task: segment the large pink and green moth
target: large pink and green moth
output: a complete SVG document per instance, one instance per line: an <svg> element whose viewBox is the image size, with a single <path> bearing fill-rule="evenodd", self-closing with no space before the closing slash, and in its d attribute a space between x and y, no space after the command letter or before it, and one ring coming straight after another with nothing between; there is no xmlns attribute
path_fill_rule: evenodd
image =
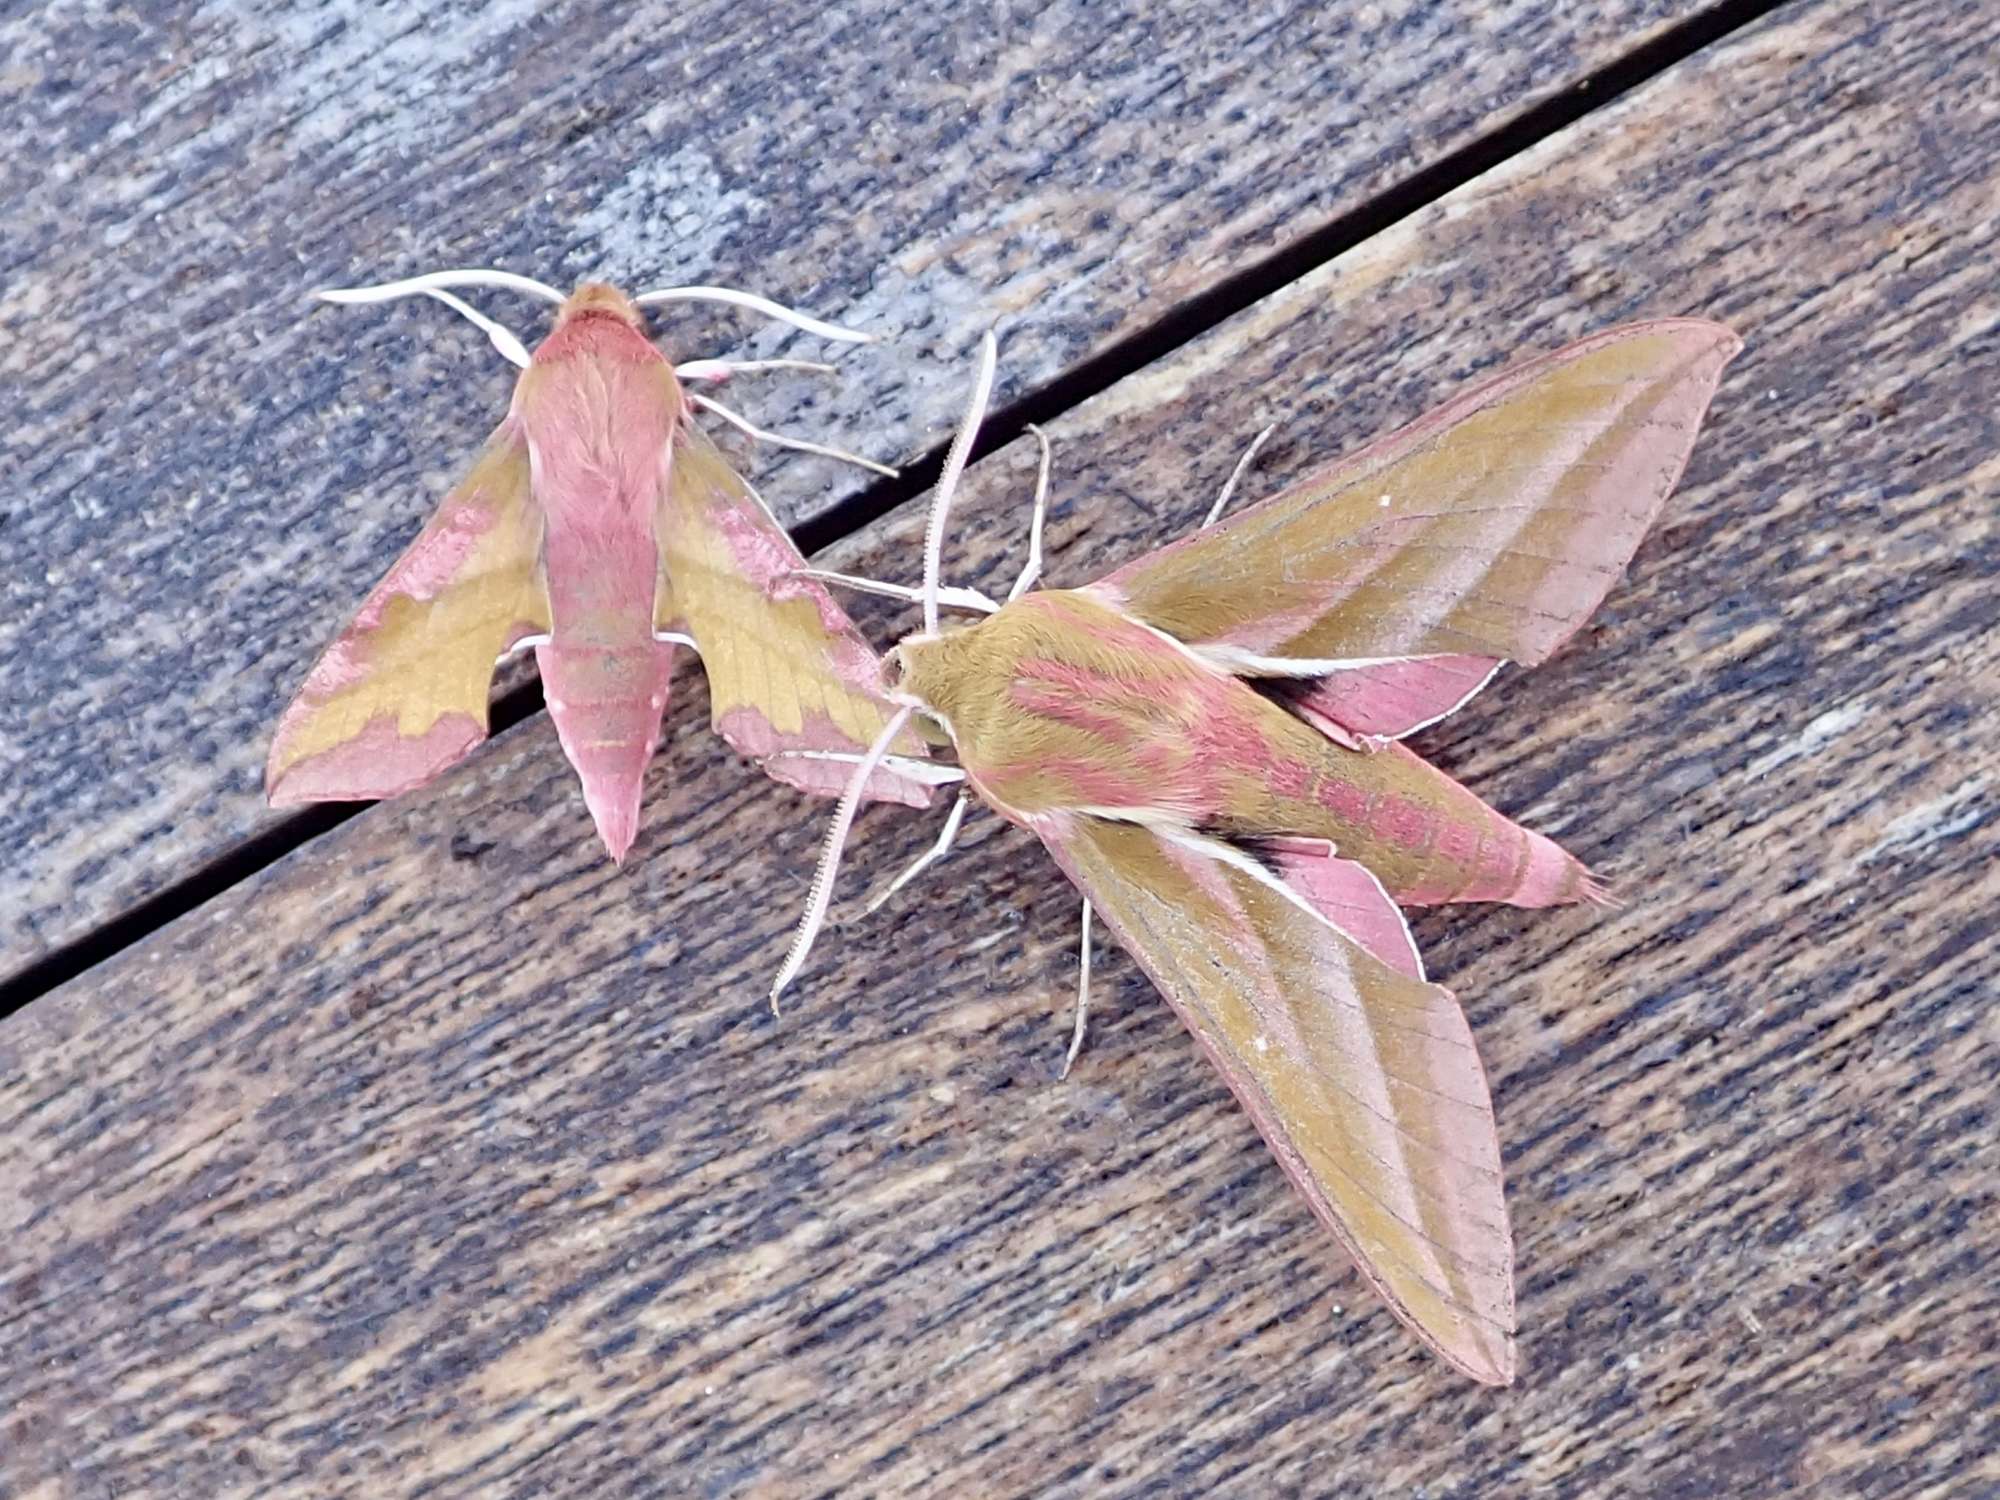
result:
<svg viewBox="0 0 2000 1500"><path fill-rule="evenodd" d="M1398 742L1461 705L1505 663L1541 663L1585 621L1617 579L1678 479L1737 337L1716 323L1680 318L1614 328L1501 373L1422 418L1259 503L1076 589L1034 591L1047 489L1046 447L1027 568L1003 604L938 584L938 560L949 495L990 388L994 344L932 512L922 590L873 585L923 601L924 626L887 654L884 693L898 709L867 753L804 752L856 763L775 996L798 972L828 904L839 852L864 789L884 766L942 781L948 768L891 753L912 715L936 722L955 746L963 788L941 838L896 885L948 849L970 793L1039 837L1084 896L1083 978L1070 1057L1082 1035L1092 913L1103 919L1212 1057L1298 1189L1396 1313L1441 1358L1476 1381L1507 1384L1516 1370L1512 1246L1490 1090L1463 1013L1450 992L1428 980L1400 908L1470 900L1541 906L1603 899L1593 875L1554 842L1515 823ZM970 625L939 625L941 603L984 613Z"/></svg>
<svg viewBox="0 0 2000 1500"><path fill-rule="evenodd" d="M760 438L845 459L839 451L765 432L689 386L775 366L828 369L795 361L695 361L674 366L644 334L640 304L702 299L748 307L828 339L863 343L867 337L730 289L686 286L628 297L604 283L586 283L570 294L509 272L454 271L319 296L346 303L427 294L471 318L521 371L509 411L470 470L314 667L280 722L267 760L267 794L274 805L390 797L425 782L464 756L487 735L490 685L499 659L532 646L551 715L603 844L622 861L638 830L643 775L658 741L677 650L696 649L708 674L714 729L781 780L832 796L848 780L845 767L778 752L860 750L890 717L877 695L880 662L821 583L800 575L804 563L791 539L692 418L703 407ZM559 304L553 329L535 351L449 291L464 286L502 287ZM868 795L922 806L930 796L925 783L890 769L870 783ZM899 748L920 758L921 742L906 736Z"/></svg>

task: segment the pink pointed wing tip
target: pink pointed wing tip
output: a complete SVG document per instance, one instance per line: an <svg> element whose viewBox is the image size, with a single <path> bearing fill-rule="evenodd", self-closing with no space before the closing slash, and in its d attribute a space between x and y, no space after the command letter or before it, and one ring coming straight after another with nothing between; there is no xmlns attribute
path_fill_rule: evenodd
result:
<svg viewBox="0 0 2000 1500"><path fill-rule="evenodd" d="M1697 316L1670 316L1615 325L1585 336L1555 353L1554 358L1582 355L1601 346L1640 337L1670 338L1682 347L1691 368L1704 368L1711 379L1719 377L1720 370L1744 348L1743 340L1733 329L1715 320Z"/></svg>
<svg viewBox="0 0 2000 1500"><path fill-rule="evenodd" d="M1706 343L1712 347L1720 362L1726 362L1740 352L1744 346L1743 338L1728 326L1716 320L1698 317L1681 317L1654 320L1637 326L1677 335L1686 334L1693 343Z"/></svg>

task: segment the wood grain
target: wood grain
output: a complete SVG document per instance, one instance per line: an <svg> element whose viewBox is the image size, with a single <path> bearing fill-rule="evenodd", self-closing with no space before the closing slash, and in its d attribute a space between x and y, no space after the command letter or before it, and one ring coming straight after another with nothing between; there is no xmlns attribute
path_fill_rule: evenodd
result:
<svg viewBox="0 0 2000 1500"><path fill-rule="evenodd" d="M380 7L287 0L250 8L206 2L144 13L98 3L31 8L0 24L0 94L25 148L0 162L0 488L0 664L11 694L0 739L0 979L272 826L259 778L272 724L312 661L456 477L505 408L510 373L475 331L436 306L309 310L304 290L456 265L498 265L562 282L598 273L633 286L709 280L745 286L867 324L894 343L843 357L836 386L772 378L736 398L766 423L892 458L939 443L958 401L958 355L996 315L1011 320L1010 392L1049 380L1274 249L1579 80L1699 5L1695 0L1529 0L1442 9L1425 3L1060 5L845 7L781 0L754 9L708 0L646 12L599 0ZM781 513L799 519L858 488L856 473L816 459L754 467ZM776 334L744 318L684 311L660 326L686 354L775 350ZM542 310L492 295L488 306L532 335Z"/></svg>
<svg viewBox="0 0 2000 1500"><path fill-rule="evenodd" d="M1053 1084L1068 1021L1075 897L1028 841L985 820L927 887L830 936L782 1020L763 1007L825 813L720 754L682 702L632 866L603 864L547 723L533 719L429 791L382 806L0 1027L0 1367L16 1373L0 1439L0 1492L34 1495L1655 1495L1967 1496L1994 1492L1995 1352L1996 867L1995 487L2000 137L1990 72L2000 18L1977 0L1845 1L1761 25L1360 249L1060 422L1052 582L1076 581L1191 522L1263 420L1286 418L1251 492L1416 412L1506 356L1632 315L1702 311L1748 337L1681 494L1595 626L1539 672L1509 676L1423 744L1436 759L1619 879L1623 913L1447 910L1419 922L1432 971L1465 997L1495 1086L1521 1258L1522 1383L1476 1391L1418 1353L1317 1228L1170 1015L1122 956L1108 961L1079 1073ZM1030 457L1013 449L977 466L949 551L959 582L1005 577L1017 561ZM931 837L934 821L880 809L862 819L843 895L880 880ZM910 577L917 518L899 515L841 551L843 565Z"/></svg>

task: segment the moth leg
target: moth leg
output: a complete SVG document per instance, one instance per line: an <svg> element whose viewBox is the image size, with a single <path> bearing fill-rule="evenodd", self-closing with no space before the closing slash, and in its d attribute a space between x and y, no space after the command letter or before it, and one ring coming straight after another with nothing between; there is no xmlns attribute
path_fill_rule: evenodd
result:
<svg viewBox="0 0 2000 1500"><path fill-rule="evenodd" d="M684 381L705 380L720 384L735 375L786 369L828 374L837 373L835 366L828 363L787 359L747 360L697 359L674 366L675 375Z"/></svg>
<svg viewBox="0 0 2000 1500"><path fill-rule="evenodd" d="M531 649L550 643L552 637L547 633L539 633L523 637L496 658L496 667ZM698 652L700 648L692 637L683 633L655 630L654 639L659 643L683 646Z"/></svg>
<svg viewBox="0 0 2000 1500"><path fill-rule="evenodd" d="M832 447L782 435L757 426L744 417L711 398L691 392L688 399L695 405L713 413L753 438L778 446L828 457L865 468L888 477L896 477L898 472L895 468Z"/></svg>
<svg viewBox="0 0 2000 1500"><path fill-rule="evenodd" d="M970 790L961 789L938 838L933 845L897 876L891 884L867 904L864 914L871 914L879 909L923 871L944 857L952 848L969 806Z"/></svg>
<svg viewBox="0 0 2000 1500"><path fill-rule="evenodd" d="M526 369L531 362L531 357L523 341L504 326L483 314L450 292L437 289L428 289L426 295L458 312L472 322L484 332L493 346L501 355L518 368Z"/></svg>
<svg viewBox="0 0 2000 1500"><path fill-rule="evenodd" d="M1043 553L1043 536L1052 465L1052 450L1047 438L1039 426L1027 423L1027 430L1034 435L1040 447L1040 454L1029 538L1028 556L1022 571L1006 596L1009 602L1016 600L1038 581L1042 569Z"/></svg>
<svg viewBox="0 0 2000 1500"><path fill-rule="evenodd" d="M881 766L897 774L929 785L940 786L956 784L966 780L964 769L932 761L889 754L882 757ZM766 761L797 759L857 764L865 757L855 752L819 750L779 750L766 757Z"/></svg>
<svg viewBox="0 0 2000 1500"><path fill-rule="evenodd" d="M745 308L829 340L859 344L873 342L873 335L816 319L764 297L730 288L711 286L689 286L654 290L640 294L632 300L639 305L651 305L677 301L708 301Z"/></svg>
<svg viewBox="0 0 2000 1500"><path fill-rule="evenodd" d="M921 602L924 591L913 587L874 580L828 570L806 568L794 570L788 575L848 587L860 591L911 602ZM970 588L947 587L939 589L939 603L986 613L996 613L1000 606L983 594Z"/></svg>
<svg viewBox="0 0 2000 1500"><path fill-rule="evenodd" d="M495 663L496 667L529 650L549 643L553 637L546 633L538 633L522 637L496 658Z"/></svg>
<svg viewBox="0 0 2000 1500"><path fill-rule="evenodd" d="M935 762L891 754L883 758L883 767L905 777L922 780L929 784L941 786L956 784L966 780L966 774L960 767L939 765Z"/></svg>
<svg viewBox="0 0 2000 1500"><path fill-rule="evenodd" d="M1203 528L1212 525L1221 517L1242 477L1261 449L1276 432L1277 423L1267 425L1257 434L1236 464L1202 523Z"/></svg>
<svg viewBox="0 0 2000 1500"><path fill-rule="evenodd" d="M1082 905L1080 951L1080 967L1076 1008L1072 1037L1059 1076L1059 1081L1066 1080L1084 1042L1092 955L1091 938L1092 906L1090 900L1086 897Z"/></svg>

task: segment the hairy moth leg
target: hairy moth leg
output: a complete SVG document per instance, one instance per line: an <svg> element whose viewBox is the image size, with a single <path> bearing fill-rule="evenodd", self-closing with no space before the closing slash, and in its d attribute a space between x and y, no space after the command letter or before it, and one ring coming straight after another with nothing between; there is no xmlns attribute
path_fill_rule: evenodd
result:
<svg viewBox="0 0 2000 1500"><path fill-rule="evenodd" d="M777 433L760 427L738 413L707 396L690 392L688 399L693 405L717 415L755 440L767 442L780 447L827 457L866 469L887 477L896 477L899 471L893 467L826 445Z"/></svg>
<svg viewBox="0 0 2000 1500"><path fill-rule="evenodd" d="M1213 525L1221 517L1242 478L1262 448L1275 433L1278 423L1272 423L1263 428L1253 439L1232 470L1202 524L1202 528Z"/></svg>
<svg viewBox="0 0 2000 1500"><path fill-rule="evenodd" d="M871 914L878 910L928 867L945 857L953 846L970 804L970 790L962 788L936 841L922 854L894 879L892 883L869 902L863 914Z"/></svg>
<svg viewBox="0 0 2000 1500"><path fill-rule="evenodd" d="M927 760L889 754L881 759L881 768L932 786L954 785L965 781L967 775L961 768ZM773 753L767 759L772 761L795 760L811 760L858 765L864 756L857 752L799 749L785 749Z"/></svg>
<svg viewBox="0 0 2000 1500"><path fill-rule="evenodd" d="M1052 451L1047 437L1039 426L1028 424L1026 430L1034 436L1040 448L1037 479L1033 500L1028 555L1021 572L1010 589L1007 598L1008 603L1016 600L1038 581L1043 566L1043 537L1052 465Z"/></svg>
<svg viewBox="0 0 2000 1500"><path fill-rule="evenodd" d="M863 578L834 571L806 568L793 571L790 576L851 588L857 591L898 599L907 602L921 602L924 592L919 588ZM947 586L938 591L939 604L990 614L996 612L1000 606L977 590Z"/></svg>
<svg viewBox="0 0 2000 1500"><path fill-rule="evenodd" d="M1066 1080L1081 1049L1085 1035L1092 955L1091 930L1093 911L1090 899L1086 897L1082 902L1080 944L1080 965L1075 1015L1071 1040L1057 1080Z"/></svg>
<svg viewBox="0 0 2000 1500"><path fill-rule="evenodd" d="M641 293L631 300L642 306L681 301L706 301L744 308L831 341L861 344L874 342L874 335L817 319L765 297L731 288L712 286L688 286L658 289Z"/></svg>

